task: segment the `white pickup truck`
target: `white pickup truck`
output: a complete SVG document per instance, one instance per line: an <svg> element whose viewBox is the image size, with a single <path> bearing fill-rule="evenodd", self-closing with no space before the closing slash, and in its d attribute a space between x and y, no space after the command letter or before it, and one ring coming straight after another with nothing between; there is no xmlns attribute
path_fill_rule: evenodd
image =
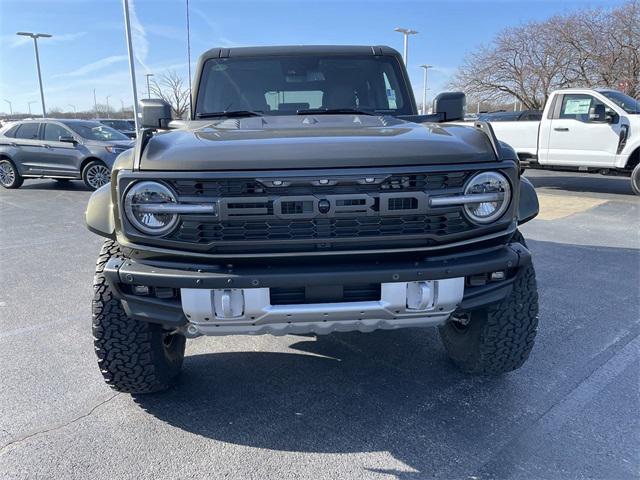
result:
<svg viewBox="0 0 640 480"><path fill-rule="evenodd" d="M545 106L541 121L530 121L496 122L490 123L498 139L512 146L518 154L524 167L581 171L597 173L630 176L633 191L640 196L640 102L618 91L606 89L564 89L553 92Z"/></svg>

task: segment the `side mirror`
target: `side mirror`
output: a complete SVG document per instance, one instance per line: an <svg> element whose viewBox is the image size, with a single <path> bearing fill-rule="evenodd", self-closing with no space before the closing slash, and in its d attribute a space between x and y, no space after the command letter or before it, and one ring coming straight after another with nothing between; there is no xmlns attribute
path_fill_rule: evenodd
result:
<svg viewBox="0 0 640 480"><path fill-rule="evenodd" d="M606 123L613 124L617 124L619 119L619 117L617 113L613 112L607 112L605 118Z"/></svg>
<svg viewBox="0 0 640 480"><path fill-rule="evenodd" d="M66 136L59 136L58 141L61 142L71 143L75 145L77 142L74 137L69 135L64 135Z"/></svg>
<svg viewBox="0 0 640 480"><path fill-rule="evenodd" d="M435 97L433 104L433 113L438 114L445 119L443 121L450 121L463 120L466 112L466 95L462 92L443 92Z"/></svg>
<svg viewBox="0 0 640 480"><path fill-rule="evenodd" d="M142 99L139 101L141 116L141 120L140 124L142 128L163 129L168 128L169 123L172 119L172 108L168 103L160 99Z"/></svg>

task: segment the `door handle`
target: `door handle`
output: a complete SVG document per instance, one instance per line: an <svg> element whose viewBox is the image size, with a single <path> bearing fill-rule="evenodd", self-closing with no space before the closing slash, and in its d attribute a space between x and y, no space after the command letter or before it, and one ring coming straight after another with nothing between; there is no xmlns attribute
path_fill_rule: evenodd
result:
<svg viewBox="0 0 640 480"><path fill-rule="evenodd" d="M46 144L44 144L43 147L49 149L53 148L49 145L47 144Z"/></svg>
<svg viewBox="0 0 640 480"><path fill-rule="evenodd" d="M560 131L564 132L569 131L569 128L565 127L557 127L553 129L556 131Z"/></svg>

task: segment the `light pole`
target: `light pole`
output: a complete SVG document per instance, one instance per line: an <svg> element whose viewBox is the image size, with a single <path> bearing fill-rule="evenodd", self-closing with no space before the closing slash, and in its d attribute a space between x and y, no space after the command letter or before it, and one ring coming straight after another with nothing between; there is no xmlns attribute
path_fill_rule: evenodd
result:
<svg viewBox="0 0 640 480"><path fill-rule="evenodd" d="M135 72L135 68L131 35L130 18L128 0L123 0L123 6L125 25L125 31L127 44L131 82L133 101L134 119L136 131L139 131L138 104Z"/></svg>
<svg viewBox="0 0 640 480"><path fill-rule="evenodd" d="M150 93L150 77L154 76L154 74L150 73L146 73L148 74L145 74L147 86L147 94L149 99L151 98Z"/></svg>
<svg viewBox="0 0 640 480"><path fill-rule="evenodd" d="M29 116L33 115L32 114L31 109L31 104L34 103L38 103L35 101L31 101L27 102L28 104L28 108Z"/></svg>
<svg viewBox="0 0 640 480"><path fill-rule="evenodd" d="M94 105L95 118L99 117L98 116L97 102L96 91L97 90L93 89Z"/></svg>
<svg viewBox="0 0 640 480"><path fill-rule="evenodd" d="M77 116L77 111L76 106L72 104L68 104L68 106L72 107L74 111L74 115L75 113Z"/></svg>
<svg viewBox="0 0 640 480"><path fill-rule="evenodd" d="M17 35L22 36L27 36L32 38L34 42L35 55L36 59L37 72L38 76L42 107L42 112L43 118L46 117L46 110L43 89L40 65L37 38L50 38L53 36L49 34L40 33L24 32L17 32Z"/></svg>
<svg viewBox="0 0 640 480"><path fill-rule="evenodd" d="M6 99L4 100L7 104L8 102L10 112L10 116L13 116L12 107L12 102Z"/></svg>
<svg viewBox="0 0 640 480"><path fill-rule="evenodd" d="M110 95L107 95L106 98L106 102L107 118L110 118L110 112L109 101Z"/></svg>
<svg viewBox="0 0 640 480"><path fill-rule="evenodd" d="M121 111L123 114L124 116L124 111L125 109L124 104L124 100L122 99L120 99L121 105Z"/></svg>
<svg viewBox="0 0 640 480"><path fill-rule="evenodd" d="M413 35L418 33L420 33L416 31L411 29L403 28L398 27L393 30L397 32L403 33L404 37L404 42L403 59L406 67L408 60L408 37L409 35Z"/></svg>
<svg viewBox="0 0 640 480"><path fill-rule="evenodd" d="M189 92L189 118L191 118L192 104L192 87L191 58L190 31L189 1L190 0L186 0L186 19L187 41L188 67Z"/></svg>
<svg viewBox="0 0 640 480"><path fill-rule="evenodd" d="M423 94L422 103L423 109L422 114L425 115L427 114L427 89L428 69L433 67L432 66L433 65L431 65L424 64L419 66L424 69L424 75Z"/></svg>

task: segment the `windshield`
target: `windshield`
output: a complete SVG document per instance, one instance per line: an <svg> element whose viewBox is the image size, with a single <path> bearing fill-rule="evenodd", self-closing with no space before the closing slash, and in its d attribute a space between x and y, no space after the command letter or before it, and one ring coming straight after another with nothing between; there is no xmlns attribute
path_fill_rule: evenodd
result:
<svg viewBox="0 0 640 480"><path fill-rule="evenodd" d="M124 140L128 141L130 140L127 136L108 126L95 122L89 122L85 123L74 123L66 125L82 137L89 140L106 141Z"/></svg>
<svg viewBox="0 0 640 480"><path fill-rule="evenodd" d="M612 101L626 112L632 114L640 114L640 102L625 94L618 91L604 90L606 91L598 91L603 95Z"/></svg>
<svg viewBox="0 0 640 480"><path fill-rule="evenodd" d="M402 114L412 114L412 108L399 65L394 56L369 56L328 55L324 56L286 56L230 58L208 60L204 66L195 111L196 116L203 116L208 113L235 111L249 111L267 115L290 115L300 111L318 109L350 109L375 113Z"/></svg>
<svg viewBox="0 0 640 480"><path fill-rule="evenodd" d="M102 123L117 130L124 131L126 131L131 130L131 126L129 122L125 120L107 120L100 123Z"/></svg>

